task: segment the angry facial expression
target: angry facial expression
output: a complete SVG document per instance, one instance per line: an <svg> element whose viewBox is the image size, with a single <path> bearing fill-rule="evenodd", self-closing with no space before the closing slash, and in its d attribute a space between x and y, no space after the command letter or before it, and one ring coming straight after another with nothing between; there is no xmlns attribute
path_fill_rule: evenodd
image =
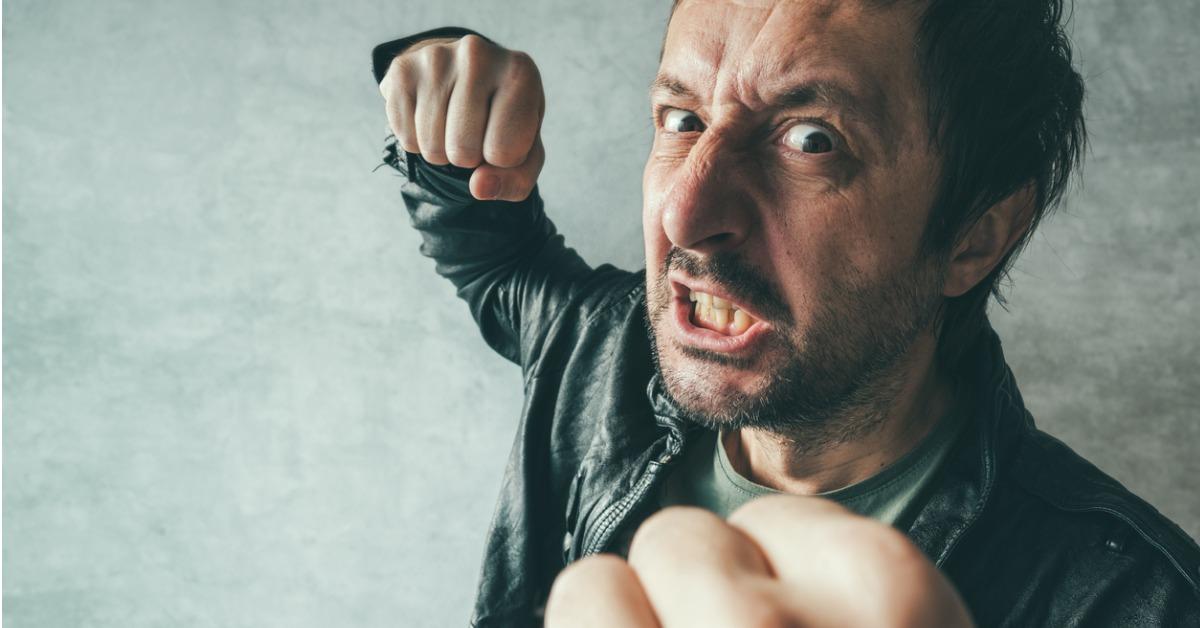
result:
<svg viewBox="0 0 1200 628"><path fill-rule="evenodd" d="M916 59L916 3L895 3L883 8L867 2L685 0L678 5L669 26L659 71L650 93L656 135L643 178L648 320L658 367L669 394L697 420L726 428L750 425L784 430L803 422L820 422L879 393L880 375L905 357L916 340L931 333L941 301L942 262L925 254L920 241L935 195L939 162L930 144Z"/></svg>

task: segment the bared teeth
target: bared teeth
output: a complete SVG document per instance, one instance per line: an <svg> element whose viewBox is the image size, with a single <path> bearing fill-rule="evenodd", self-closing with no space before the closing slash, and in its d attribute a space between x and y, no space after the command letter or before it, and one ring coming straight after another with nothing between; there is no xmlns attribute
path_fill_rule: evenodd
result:
<svg viewBox="0 0 1200 628"><path fill-rule="evenodd" d="M727 309L737 310L738 308L730 301L702 292L693 290L689 292L689 301L700 303L719 309Z"/></svg>
<svg viewBox="0 0 1200 628"><path fill-rule="evenodd" d="M739 335L749 328L753 321L752 317L740 310L735 310L733 314L733 322L731 330L734 335Z"/></svg>
<svg viewBox="0 0 1200 628"><path fill-rule="evenodd" d="M747 330L756 320L729 301L700 291L690 291L689 300L695 303L694 310L696 322L705 322L705 326L728 335L739 335Z"/></svg>

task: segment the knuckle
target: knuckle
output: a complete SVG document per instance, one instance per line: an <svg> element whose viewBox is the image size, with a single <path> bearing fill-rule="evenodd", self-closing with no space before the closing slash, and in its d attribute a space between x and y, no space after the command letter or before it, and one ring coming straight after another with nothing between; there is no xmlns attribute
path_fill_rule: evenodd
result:
<svg viewBox="0 0 1200 628"><path fill-rule="evenodd" d="M546 612L547 618L560 617L574 609L580 602L595 598L595 592L599 583L606 580L628 579L631 571L627 563L615 555L607 554L597 554L577 561L567 566L554 580L548 598Z"/></svg>
<svg viewBox="0 0 1200 628"><path fill-rule="evenodd" d="M379 84L380 91L386 99L390 101L400 97L404 92L408 85L412 83L410 76L411 72L411 64L401 56L394 59Z"/></svg>
<svg viewBox="0 0 1200 628"><path fill-rule="evenodd" d="M435 44L423 47L413 53L414 57L414 62L426 71L435 76L439 76L446 71L450 64L450 53L445 46Z"/></svg>
<svg viewBox="0 0 1200 628"><path fill-rule="evenodd" d="M402 85L411 82L411 77L417 72L418 68L413 58L413 55L407 54L400 54L393 58L385 75L383 82L389 83L392 87L392 91L399 91Z"/></svg>
<svg viewBox="0 0 1200 628"><path fill-rule="evenodd" d="M419 145L415 138L411 137L408 133L396 133L398 142L406 152L415 153L421 152L420 151Z"/></svg>
<svg viewBox="0 0 1200 628"><path fill-rule="evenodd" d="M445 153L450 162L457 166L470 168L480 165L481 158L477 147L459 143L449 143L445 148Z"/></svg>
<svg viewBox="0 0 1200 628"><path fill-rule="evenodd" d="M825 518L830 517L853 516L850 512L840 505L828 499L790 495L772 495L753 499L734 510L727 519L732 523L748 527L754 527L758 524L775 520L782 517L791 519L800 516L806 516Z"/></svg>
<svg viewBox="0 0 1200 628"><path fill-rule="evenodd" d="M503 148L491 148L485 150L485 158L488 163L503 168L511 168L519 166L524 162L524 155L518 155L514 150Z"/></svg>
<svg viewBox="0 0 1200 628"><path fill-rule="evenodd" d="M658 511L639 526L630 545L630 556L639 555L657 555L670 552L681 543L687 543L688 532L697 528L713 525L723 525L715 514L699 508L684 506L671 506Z"/></svg>
<svg viewBox="0 0 1200 628"><path fill-rule="evenodd" d="M411 67L410 55L398 54L392 58L385 74L385 82L389 77L393 77L403 73Z"/></svg>
<svg viewBox="0 0 1200 628"><path fill-rule="evenodd" d="M445 150L440 139L428 134L423 134L418 131L418 138L419 152L428 162L438 164L444 164L448 162L445 154Z"/></svg>
<svg viewBox="0 0 1200 628"><path fill-rule="evenodd" d="M542 94L542 86L540 72L533 60L525 53L515 53L519 55L513 62L508 64L505 79L513 83L522 86L523 92L528 98L532 99Z"/></svg>
<svg viewBox="0 0 1200 628"><path fill-rule="evenodd" d="M591 588L590 584L597 579L622 574L628 569L625 562L614 554L596 554L574 562L567 566L556 579L554 584L555 588L561 587L568 590L577 587Z"/></svg>
<svg viewBox="0 0 1200 628"><path fill-rule="evenodd" d="M571 596L578 590L587 590L592 571L590 561L582 560L569 565L557 576L553 582L550 595L550 600L560 599L565 596Z"/></svg>
<svg viewBox="0 0 1200 628"><path fill-rule="evenodd" d="M427 149L423 149L421 152L423 159L430 164L439 165L445 165L450 162L442 151Z"/></svg>
<svg viewBox="0 0 1200 628"><path fill-rule="evenodd" d="M519 50L512 50L508 52L509 60L509 64L513 71L524 72L537 72L536 64L531 56L526 52Z"/></svg>
<svg viewBox="0 0 1200 628"><path fill-rule="evenodd" d="M853 542L848 538L846 545L854 553L854 557L869 564L882 567L887 566L895 571L918 568L925 563L926 559L920 549L901 533L893 528L871 521L860 523L858 534L853 535Z"/></svg>
<svg viewBox="0 0 1200 628"><path fill-rule="evenodd" d="M388 74L403 72L411 68L412 66L412 54L399 53L393 57L389 65Z"/></svg>
<svg viewBox="0 0 1200 628"><path fill-rule="evenodd" d="M768 499L760 497L749 501L743 504L731 512L727 520L731 523L742 525L750 525L763 518L771 516L774 510L773 505Z"/></svg>
<svg viewBox="0 0 1200 628"><path fill-rule="evenodd" d="M509 56L509 60L506 69L506 78L511 81L526 81L538 76L538 71L536 65L530 56L526 53L519 51L512 51Z"/></svg>
<svg viewBox="0 0 1200 628"><path fill-rule="evenodd" d="M457 43L457 52L460 57L467 60L474 61L480 60L485 56L489 49L489 44L486 40L479 36L474 34L468 34L459 39Z"/></svg>
<svg viewBox="0 0 1200 628"><path fill-rule="evenodd" d="M755 498L743 504L732 511L727 518L730 523L742 525L752 523L764 515L764 511L767 510L765 502L768 501L764 498Z"/></svg>
<svg viewBox="0 0 1200 628"><path fill-rule="evenodd" d="M874 581L878 585L885 585L884 589L897 589L898 585L905 583L921 583L936 574L936 570L921 550L902 533L891 527L878 522L865 519L861 521L848 521L820 533L823 546L830 556L843 569L850 573L883 575Z"/></svg>

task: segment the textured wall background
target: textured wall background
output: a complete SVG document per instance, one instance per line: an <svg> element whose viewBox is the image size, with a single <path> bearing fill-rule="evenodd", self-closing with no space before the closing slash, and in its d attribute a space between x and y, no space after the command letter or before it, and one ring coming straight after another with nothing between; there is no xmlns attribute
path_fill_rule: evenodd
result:
<svg viewBox="0 0 1200 628"><path fill-rule="evenodd" d="M518 3L314 1L108 2L13 0L4 4L4 620L6 626L439 626L465 622L486 529L521 401L518 371L487 351L449 286L436 279L400 206L397 176L374 172L387 125L367 61L374 43L451 22L471 26L532 54L542 68L549 106L544 130L549 159L541 183L553 219L589 260L640 266L640 171L651 138L644 92L652 76L669 2L543 0ZM1200 537L1199 369L1197 242L1200 228L1199 2L1079 1L1073 34L1090 90L1088 110L1094 144L1082 187L1041 233L1018 268L1010 312L994 317L1030 406L1041 423Z"/></svg>

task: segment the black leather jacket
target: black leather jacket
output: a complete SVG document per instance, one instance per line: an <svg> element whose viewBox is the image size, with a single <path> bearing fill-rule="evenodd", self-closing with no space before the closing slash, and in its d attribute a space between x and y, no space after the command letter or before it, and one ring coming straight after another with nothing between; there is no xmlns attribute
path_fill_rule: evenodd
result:
<svg viewBox="0 0 1200 628"><path fill-rule="evenodd" d="M489 534L472 626L538 626L553 578L570 560L609 550L658 507L652 496L697 434L662 393L652 362L644 317L644 272L627 272L606 264L592 269L563 240L545 214L537 189L522 203L474 201L465 187L468 171L450 166L432 166L416 155L398 152L393 139L385 149L384 162L406 177L401 192L412 222L423 236L422 253L436 260L436 271L453 282L490 346L523 369L525 403ZM989 330L977 337L960 374L968 384L974 420L963 430L931 486L919 513L902 528L956 586L980 626L1200 626L1200 549L1180 528L1056 439L1038 430L1024 405L995 333ZM373 56L377 81L393 53L429 32L377 46ZM467 33L453 28L438 35Z"/></svg>

